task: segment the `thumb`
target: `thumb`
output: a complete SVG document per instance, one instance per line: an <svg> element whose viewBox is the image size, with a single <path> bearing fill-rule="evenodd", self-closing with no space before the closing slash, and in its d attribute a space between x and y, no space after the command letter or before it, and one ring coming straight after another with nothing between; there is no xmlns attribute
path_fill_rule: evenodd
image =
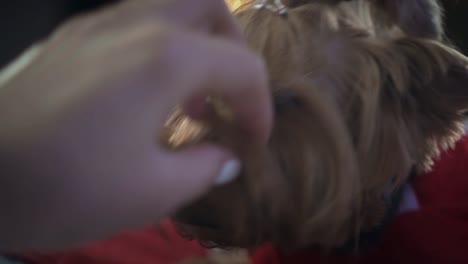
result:
<svg viewBox="0 0 468 264"><path fill-rule="evenodd" d="M210 144L203 144L191 147L179 152L171 153L166 157L164 166L168 168L174 182L177 187L177 193L181 199L186 199L182 203L195 198L201 195L212 187L228 184L233 181L239 176L241 169L241 162L230 152L218 146Z"/></svg>

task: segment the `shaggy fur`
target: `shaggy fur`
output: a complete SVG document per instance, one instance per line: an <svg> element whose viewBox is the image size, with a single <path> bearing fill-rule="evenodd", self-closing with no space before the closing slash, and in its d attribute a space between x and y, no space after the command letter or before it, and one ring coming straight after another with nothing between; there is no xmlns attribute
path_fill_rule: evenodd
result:
<svg viewBox="0 0 468 264"><path fill-rule="evenodd" d="M271 90L276 112L273 134L267 147L257 146L246 141L221 99L212 101L213 112L203 120L194 121L180 112L175 114L168 124L166 144L176 150L201 141L217 142L231 149L241 157L244 165L242 176L230 185L216 188L204 197L183 209L175 217L185 235L201 240L207 246L240 247L250 248L268 240L286 249L297 249L314 246L329 249L337 248L380 223L387 209L385 203L386 196L406 182L412 170L428 171L441 150L451 147L463 133L463 114L468 106L468 59L444 43L440 9L434 0L364 0L345 1L319 0L299 1L283 1L291 8L285 17L274 15L271 11L250 9L248 4L242 6L236 14L250 47L264 57L271 77Z"/></svg>

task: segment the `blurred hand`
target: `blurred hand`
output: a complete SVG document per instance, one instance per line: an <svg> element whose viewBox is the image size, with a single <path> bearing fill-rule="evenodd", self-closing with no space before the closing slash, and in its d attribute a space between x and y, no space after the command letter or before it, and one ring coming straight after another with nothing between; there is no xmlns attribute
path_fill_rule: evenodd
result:
<svg viewBox="0 0 468 264"><path fill-rule="evenodd" d="M3 249L56 248L74 246L87 241L101 238L127 228L134 228L153 223L178 207L205 192L214 184L223 184L235 177L241 165L229 151L213 145L200 145L179 153L168 152L158 142L159 135L170 112L176 104L189 104L193 98L202 94L215 93L221 95L235 112L240 123L256 142L266 143L269 136L272 117L266 72L262 61L245 47L240 33L223 0L172 0L142 1L126 1L91 14L75 18L61 27L30 56L28 62L18 67L0 86L0 159L2 171L0 201L0 245Z"/></svg>

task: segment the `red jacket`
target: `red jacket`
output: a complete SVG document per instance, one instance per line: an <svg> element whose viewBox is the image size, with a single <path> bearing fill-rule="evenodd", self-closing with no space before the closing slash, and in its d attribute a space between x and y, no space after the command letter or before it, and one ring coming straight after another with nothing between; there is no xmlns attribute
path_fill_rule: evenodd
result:
<svg viewBox="0 0 468 264"><path fill-rule="evenodd" d="M46 254L34 253L19 257L28 263L35 264L174 264L184 259L191 257L198 256L202 257L206 255L206 249L202 248L196 241L188 241L179 236L174 226L170 222L166 222L159 228L154 227L142 230L129 232L119 235L104 241L99 242L77 250L52 254Z"/></svg>
<svg viewBox="0 0 468 264"><path fill-rule="evenodd" d="M437 263L446 264L468 264L468 136L457 144L455 149L443 154L437 162L432 172L417 177L413 186L420 206L419 210L400 214L393 221L386 229L380 243L375 250L365 255L354 257L325 257L312 250L289 254L282 252L271 245L267 244L255 251L252 258L254 264L310 264L315 263L346 264L350 263L363 264ZM183 240L176 234L172 226L167 224L166 229L168 233L165 239L162 233L151 229L125 234L103 242L75 251L53 255L31 255L26 258L36 264L170 264L189 256L202 256L206 254L205 250L193 242Z"/></svg>

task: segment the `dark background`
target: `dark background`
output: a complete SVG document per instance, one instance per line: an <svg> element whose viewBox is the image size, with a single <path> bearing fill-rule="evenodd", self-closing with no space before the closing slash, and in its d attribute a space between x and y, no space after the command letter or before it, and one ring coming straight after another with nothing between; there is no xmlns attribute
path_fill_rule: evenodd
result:
<svg viewBox="0 0 468 264"><path fill-rule="evenodd" d="M115 1L113 0L16 0L14 1L2 1L0 8L0 67L2 67L25 49L35 42L46 36L59 24L65 19L71 16ZM442 0L446 10L446 26L449 39L466 54L468 54L468 31L464 25L468 25L468 0Z"/></svg>
<svg viewBox="0 0 468 264"><path fill-rule="evenodd" d="M467 29L468 21L468 0L445 0L441 2L444 4L446 12L445 13L445 19L447 34L450 40L466 54L468 55L468 27Z"/></svg>
<svg viewBox="0 0 468 264"><path fill-rule="evenodd" d="M3 1L0 5L0 68L10 61L33 43L45 37L60 24L64 20L78 13L93 9L113 1L111 0L16 0L12 1Z"/></svg>

